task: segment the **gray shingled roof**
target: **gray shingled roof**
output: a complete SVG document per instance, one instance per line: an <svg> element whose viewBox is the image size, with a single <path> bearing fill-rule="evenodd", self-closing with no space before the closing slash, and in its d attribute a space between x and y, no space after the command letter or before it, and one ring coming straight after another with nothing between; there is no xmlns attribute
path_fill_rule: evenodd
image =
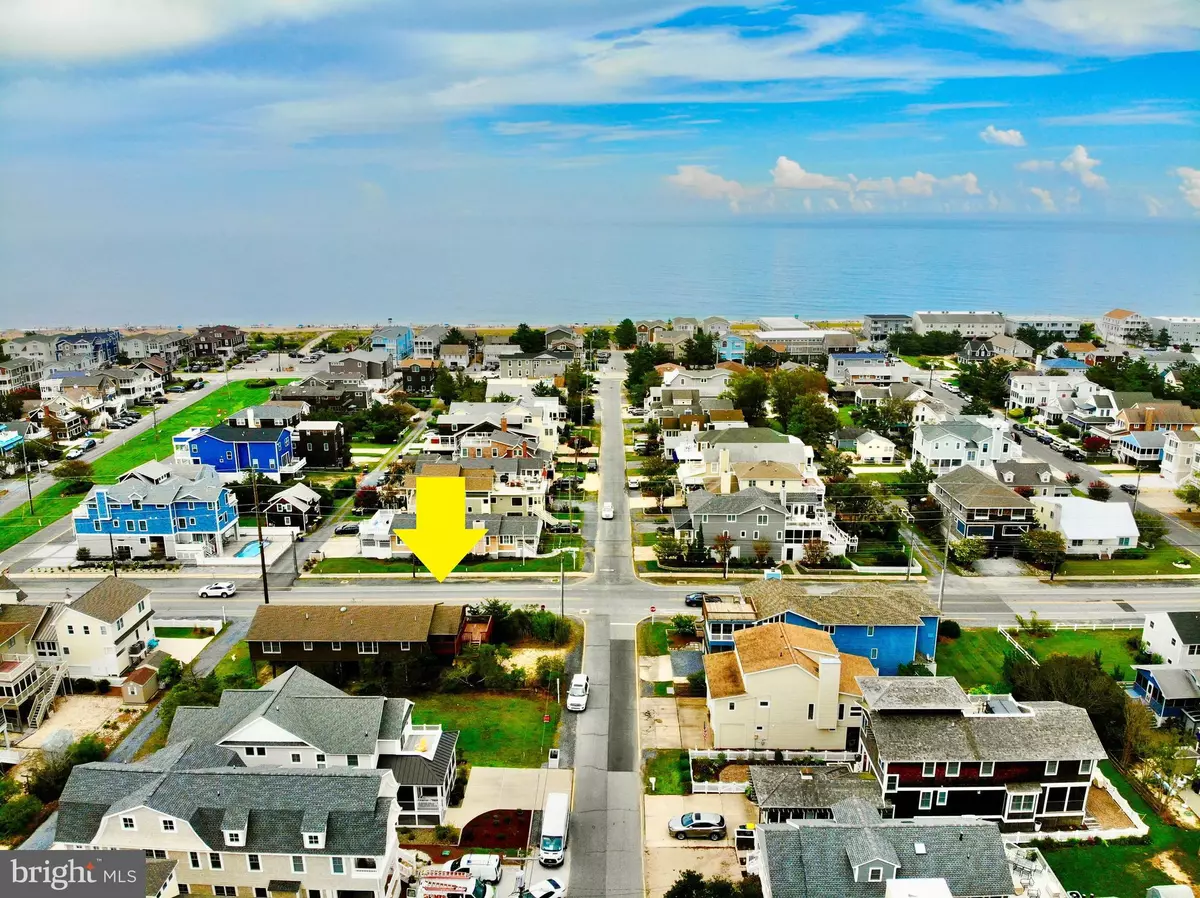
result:
<svg viewBox="0 0 1200 898"><path fill-rule="evenodd" d="M960 710L970 707L970 700L956 678L947 677L863 677L859 683L866 706L872 711Z"/></svg>
<svg viewBox="0 0 1200 898"><path fill-rule="evenodd" d="M965 465L939 477L934 481L935 485L953 499L967 508L986 508L1033 509L1032 503L1015 492L1010 486L1003 484L974 467Z"/></svg>
<svg viewBox="0 0 1200 898"><path fill-rule="evenodd" d="M693 517L698 514L715 515L739 515L751 510L766 506L780 514L784 514L786 510L779 504L778 495L773 495L757 487L752 487L735 493L723 494L714 494L701 490L690 491L687 495L688 509Z"/></svg>
<svg viewBox="0 0 1200 898"><path fill-rule="evenodd" d="M145 895L149 898L154 898L176 868L177 861L168 859L155 859L146 861L145 886Z"/></svg>
<svg viewBox="0 0 1200 898"><path fill-rule="evenodd" d="M1181 641L1185 644L1195 644L1200 643L1200 612L1188 611L1180 611L1176 612L1168 612L1168 616L1176 630Z"/></svg>
<svg viewBox="0 0 1200 898"><path fill-rule="evenodd" d="M860 775L841 765L807 767L781 765L756 765L749 768L749 775L754 794L754 803L761 809L784 809L829 808L846 799L858 799L874 806L884 806L879 784L873 777Z"/></svg>
<svg viewBox="0 0 1200 898"><path fill-rule="evenodd" d="M443 731L439 739L437 747L432 758L427 759L419 755L381 755L378 762L378 768L392 770L398 784L413 785L437 785L445 783L448 769L453 762L459 733Z"/></svg>
<svg viewBox="0 0 1200 898"><path fill-rule="evenodd" d="M966 818L950 818L928 823L888 820L863 821L859 818L844 823L837 807L834 820L801 820L787 824L765 825L758 827L758 844L763 848L765 871L773 898L876 898L885 894L887 882L855 882L853 863L867 863L876 858L898 866L897 878L943 878L954 896L1011 895L1013 885L998 826L992 822ZM925 846L919 854L916 845Z"/></svg>
<svg viewBox="0 0 1200 898"><path fill-rule="evenodd" d="M151 593L149 590L127 579L109 576L70 603L71 608L96 619L111 623Z"/></svg>

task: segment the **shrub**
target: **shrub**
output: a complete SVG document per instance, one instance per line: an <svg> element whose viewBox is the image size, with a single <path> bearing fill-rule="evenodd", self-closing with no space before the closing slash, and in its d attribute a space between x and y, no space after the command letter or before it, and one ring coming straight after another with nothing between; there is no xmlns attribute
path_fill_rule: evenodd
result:
<svg viewBox="0 0 1200 898"><path fill-rule="evenodd" d="M81 479L77 480L72 480L66 483L62 490L62 495L79 495L88 493L94 485L93 481L86 479Z"/></svg>
<svg viewBox="0 0 1200 898"><path fill-rule="evenodd" d="M957 621L949 619L944 619L939 623L938 630L938 635L952 640L957 639L961 636L961 626Z"/></svg>
<svg viewBox="0 0 1200 898"><path fill-rule="evenodd" d="M43 802L33 795L23 795L6 801L0 808L0 837L10 837L23 834L33 823L43 810Z"/></svg>
<svg viewBox="0 0 1200 898"><path fill-rule="evenodd" d="M1088 498L1098 501L1105 502L1109 501L1111 494L1111 489L1103 480L1096 480L1089 482L1087 488L1087 492Z"/></svg>
<svg viewBox="0 0 1200 898"><path fill-rule="evenodd" d="M535 669L534 685L549 688L553 688L555 682L565 678L565 660L562 656L554 655L543 655L538 658Z"/></svg>
<svg viewBox="0 0 1200 898"><path fill-rule="evenodd" d="M1069 485L1074 486L1078 485L1082 480L1081 476L1074 472L1068 472L1066 475L1066 480Z"/></svg>
<svg viewBox="0 0 1200 898"><path fill-rule="evenodd" d="M687 677L689 684L690 690L694 696L703 696L707 694L706 676L703 670L699 670L694 672Z"/></svg>
<svg viewBox="0 0 1200 898"><path fill-rule="evenodd" d="M672 628L678 633L683 636L694 637L697 632L696 619L690 615L681 613L673 616L671 620Z"/></svg>
<svg viewBox="0 0 1200 898"><path fill-rule="evenodd" d="M98 679L95 684L97 693L103 695L108 693L111 687L110 681L106 679Z"/></svg>
<svg viewBox="0 0 1200 898"><path fill-rule="evenodd" d="M85 677L74 679L72 683L73 690L78 693L94 693L96 690L96 684L94 680Z"/></svg>
<svg viewBox="0 0 1200 898"><path fill-rule="evenodd" d="M1080 434L1079 428L1069 423L1064 422L1059 427L1059 431L1060 435L1066 438L1078 438Z"/></svg>
<svg viewBox="0 0 1200 898"><path fill-rule="evenodd" d="M278 386L278 381L273 378L262 378L264 379L259 379L247 381L246 384L247 388L253 389L270 388Z"/></svg>
<svg viewBox="0 0 1200 898"><path fill-rule="evenodd" d="M440 843L448 843L457 844L460 837L460 830L454 825L435 825L434 832L435 840Z"/></svg>
<svg viewBox="0 0 1200 898"><path fill-rule="evenodd" d="M91 558L91 550L84 546L80 546L76 552L76 560L83 562L88 562Z"/></svg>

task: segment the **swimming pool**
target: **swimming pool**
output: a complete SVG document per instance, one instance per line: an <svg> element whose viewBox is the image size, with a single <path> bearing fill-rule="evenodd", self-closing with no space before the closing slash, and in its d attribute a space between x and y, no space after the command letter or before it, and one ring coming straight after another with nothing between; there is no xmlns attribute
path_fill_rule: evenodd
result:
<svg viewBox="0 0 1200 898"><path fill-rule="evenodd" d="M270 545L270 540L260 541L254 541L248 544L235 553L234 557L243 558L259 556L263 547Z"/></svg>

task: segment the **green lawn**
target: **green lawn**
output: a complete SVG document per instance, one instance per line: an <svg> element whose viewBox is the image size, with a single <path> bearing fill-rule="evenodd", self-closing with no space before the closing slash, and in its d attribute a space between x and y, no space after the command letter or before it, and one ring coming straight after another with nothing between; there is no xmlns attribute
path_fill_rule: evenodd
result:
<svg viewBox="0 0 1200 898"><path fill-rule="evenodd" d="M650 532L648 533L638 533L637 536L639 545L644 546L653 546L657 544L660 535L656 532Z"/></svg>
<svg viewBox="0 0 1200 898"><path fill-rule="evenodd" d="M1111 671L1118 663L1122 668L1122 677L1126 680L1133 680L1132 666L1134 654L1127 645L1127 640L1134 636L1140 636L1140 631L1131 629L1111 630L1058 630L1048 637L1035 637L1024 631L1017 636L1019 642L1040 661L1058 653L1091 658L1098 649L1102 656L1102 666L1105 671Z"/></svg>
<svg viewBox="0 0 1200 898"><path fill-rule="evenodd" d="M1143 896L1151 886L1167 884L1172 881L1150 862L1164 853L1194 882L1200 882L1200 831L1177 828L1163 823L1150 807L1106 761L1101 761L1100 768L1150 827L1147 844L1120 844L1101 841L1063 845L1039 846L1065 889L1087 894L1129 896Z"/></svg>
<svg viewBox="0 0 1200 898"><path fill-rule="evenodd" d="M242 641L235 644L227 654L216 666L213 672L220 678L236 675L254 677L254 667L249 655L248 642Z"/></svg>
<svg viewBox="0 0 1200 898"><path fill-rule="evenodd" d="M646 751L643 767L644 793L651 794L686 795L691 793L691 780L687 750L665 749ZM649 779L655 777L655 787L651 790Z"/></svg>
<svg viewBox="0 0 1200 898"><path fill-rule="evenodd" d="M444 729L459 732L458 751L460 758L475 766L537 768L545 762L548 750L556 744L561 707L551 699L522 695L487 693L409 695L416 703L412 718L414 724L441 724ZM544 714L550 714L550 723L543 723Z"/></svg>
<svg viewBox="0 0 1200 898"><path fill-rule="evenodd" d="M853 420L851 416L851 411L857 407L854 405L839 406L838 415L838 420L841 427L853 426Z"/></svg>
<svg viewBox="0 0 1200 898"><path fill-rule="evenodd" d="M117 477L138 465L154 459L169 460L173 453L172 437L189 427L216 425L231 414L247 406L263 403L270 398L271 388L250 388L240 381L233 381L193 404L167 416L159 411L157 435L152 427L119 447L98 458L93 465L96 481L101 482L116 482Z"/></svg>
<svg viewBox="0 0 1200 898"><path fill-rule="evenodd" d="M540 552L548 552L560 548L583 548L585 545L584 537L580 534L566 534L544 533L542 537L542 544L540 548Z"/></svg>
<svg viewBox="0 0 1200 898"><path fill-rule="evenodd" d="M856 479L874 481L883 484L893 484L899 482L901 476L901 472L867 472L863 473L857 473L854 475Z"/></svg>
<svg viewBox="0 0 1200 898"><path fill-rule="evenodd" d="M156 627L154 631L155 637L162 638L207 638L213 636L214 634L211 628L203 628L195 629L191 627Z"/></svg>
<svg viewBox="0 0 1200 898"><path fill-rule="evenodd" d="M996 629L964 629L958 640L939 641L936 652L937 674L954 676L965 689L983 685L994 687L999 691L1006 691L1002 670L1005 650L1010 645Z"/></svg>
<svg viewBox="0 0 1200 898"><path fill-rule="evenodd" d="M337 330L328 339L334 345L340 348L350 342L357 343L361 342L364 338L370 335L371 330Z"/></svg>
<svg viewBox="0 0 1200 898"><path fill-rule="evenodd" d="M659 656L668 654L669 647L668 636L669 623L663 622L654 622L644 621L638 625L637 634L638 654Z"/></svg>
<svg viewBox="0 0 1200 898"><path fill-rule="evenodd" d="M1188 551L1164 542L1149 551L1145 559L1080 560L1068 560L1060 566L1058 574L1065 576L1104 576L1119 575L1134 576L1160 574L1200 573L1200 558ZM1172 563L1181 556L1187 558L1192 564L1191 570L1175 568Z"/></svg>
<svg viewBox="0 0 1200 898"><path fill-rule="evenodd" d="M71 512L83 499L84 495L63 496L66 483L56 483L34 499L34 512L30 514L27 502L19 508L0 517L0 551L6 550L34 534L44 527L60 519Z"/></svg>
<svg viewBox="0 0 1200 898"><path fill-rule="evenodd" d="M666 697L674 694L672 691L675 684L671 681L657 681L653 683L653 689L655 697Z"/></svg>
<svg viewBox="0 0 1200 898"><path fill-rule="evenodd" d="M317 563L312 572L320 574L387 573L399 576L411 575L412 565L407 559L384 560L355 557L341 558L327 558ZM557 572L561 566L558 557L528 559L524 561L516 560L490 561L458 565L453 569L457 572L489 573L494 572ZM424 565L418 564L418 572L426 571Z"/></svg>

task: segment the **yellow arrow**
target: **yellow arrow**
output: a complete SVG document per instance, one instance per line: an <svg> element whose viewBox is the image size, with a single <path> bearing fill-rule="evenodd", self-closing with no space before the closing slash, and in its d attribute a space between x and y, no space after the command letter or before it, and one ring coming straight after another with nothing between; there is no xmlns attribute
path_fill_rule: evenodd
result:
<svg viewBox="0 0 1200 898"><path fill-rule="evenodd" d="M465 477L419 477L416 479L417 529L406 530L396 529L395 533L421 561L439 582L443 581L474 545L484 538L487 532L486 528L466 529L465 524L466 509Z"/></svg>

